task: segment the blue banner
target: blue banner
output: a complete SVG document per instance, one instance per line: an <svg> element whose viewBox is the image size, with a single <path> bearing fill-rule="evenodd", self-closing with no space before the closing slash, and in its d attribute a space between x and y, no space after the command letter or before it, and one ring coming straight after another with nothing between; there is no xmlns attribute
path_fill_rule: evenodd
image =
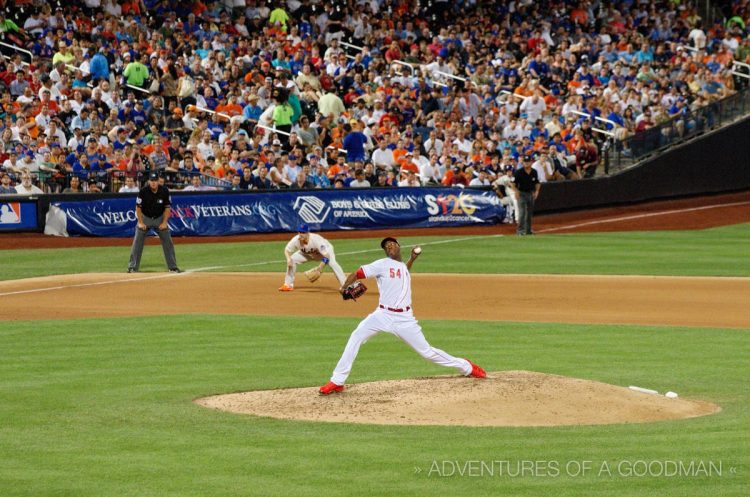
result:
<svg viewBox="0 0 750 497"><path fill-rule="evenodd" d="M406 228L492 224L502 222L505 212L495 193L491 191L451 188L400 188L391 190L361 189L344 190L336 189L287 192L234 194L181 194L172 196L172 213L168 224L174 236L213 236L288 231L295 231L300 222L308 223L315 231L392 228ZM132 237L136 224L135 197L52 203L49 219L56 216L61 219L60 233L48 230L50 234L116 237Z"/></svg>
<svg viewBox="0 0 750 497"><path fill-rule="evenodd" d="M37 203L35 199L34 201L0 201L0 231L13 230L34 230L38 228L37 215Z"/></svg>

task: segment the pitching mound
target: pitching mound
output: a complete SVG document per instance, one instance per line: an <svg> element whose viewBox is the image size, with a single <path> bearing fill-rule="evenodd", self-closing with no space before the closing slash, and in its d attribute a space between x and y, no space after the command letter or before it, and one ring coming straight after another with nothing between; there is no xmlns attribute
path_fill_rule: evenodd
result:
<svg viewBox="0 0 750 497"><path fill-rule="evenodd" d="M721 407L707 402L682 399L674 399L631 391L627 388L598 382L525 371L492 372L483 380L456 376L373 382L349 386L345 392L325 397L319 395L316 388L298 388L247 392L207 397L195 400L201 406L238 413L292 420L404 425L518 426L546 426L639 423L697 417L719 412Z"/></svg>

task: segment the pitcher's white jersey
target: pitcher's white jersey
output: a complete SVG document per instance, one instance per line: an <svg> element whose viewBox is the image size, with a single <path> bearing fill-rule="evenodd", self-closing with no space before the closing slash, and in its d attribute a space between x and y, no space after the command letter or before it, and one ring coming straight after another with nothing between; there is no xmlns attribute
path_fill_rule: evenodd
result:
<svg viewBox="0 0 750 497"><path fill-rule="evenodd" d="M315 255L319 254L325 257L329 257L332 251L330 243L324 238L318 234L310 233L308 243L302 246L299 240L299 235L296 235L290 240L285 249L289 253L293 253L299 251L307 255Z"/></svg>
<svg viewBox="0 0 750 497"><path fill-rule="evenodd" d="M387 308L393 308L404 309L411 306L411 283L409 270L405 264L387 257L361 267L361 269L364 277L368 278L372 277L376 278L379 291L379 304Z"/></svg>

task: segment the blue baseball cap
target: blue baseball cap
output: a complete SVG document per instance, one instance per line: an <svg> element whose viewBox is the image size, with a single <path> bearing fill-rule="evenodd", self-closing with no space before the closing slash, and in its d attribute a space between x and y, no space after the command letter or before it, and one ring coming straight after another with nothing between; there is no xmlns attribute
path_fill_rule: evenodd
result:
<svg viewBox="0 0 750 497"><path fill-rule="evenodd" d="M304 223L303 223L299 225L298 232L301 233L309 233L310 231L309 225Z"/></svg>

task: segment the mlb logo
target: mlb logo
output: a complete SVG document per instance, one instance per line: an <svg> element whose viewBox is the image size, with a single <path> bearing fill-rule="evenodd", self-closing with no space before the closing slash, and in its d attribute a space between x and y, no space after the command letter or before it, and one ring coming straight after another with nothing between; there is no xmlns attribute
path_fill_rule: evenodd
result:
<svg viewBox="0 0 750 497"><path fill-rule="evenodd" d="M10 203L6 203L0 204L0 224L20 224L21 220L21 204L17 202Z"/></svg>

